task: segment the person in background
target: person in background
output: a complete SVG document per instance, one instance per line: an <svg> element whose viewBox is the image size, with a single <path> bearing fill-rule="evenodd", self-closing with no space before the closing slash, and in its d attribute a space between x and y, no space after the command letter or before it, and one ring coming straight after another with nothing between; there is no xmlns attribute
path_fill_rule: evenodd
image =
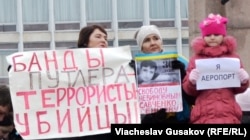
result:
<svg viewBox="0 0 250 140"><path fill-rule="evenodd" d="M13 111L12 106L11 98L10 93L9 87L5 85L0 85L0 121L2 121L5 117L6 116L10 116L11 112Z"/></svg>
<svg viewBox="0 0 250 140"><path fill-rule="evenodd" d="M5 116L0 122L0 139L3 140L9 140L9 136L12 131L14 128L13 121L12 123L11 117L7 116Z"/></svg>
<svg viewBox="0 0 250 140"><path fill-rule="evenodd" d="M235 95L239 93L243 93L249 86L249 76L243 67L241 60L240 63L240 68L238 71L238 75L241 83L240 87L223 88L203 90L196 90L196 84L200 74L198 69L196 69L195 61L197 60L213 58L236 58L240 59L239 55L236 52L236 46L237 48L236 40L234 37L227 35L226 30L226 26L228 19L219 15L209 14L208 17L201 21L199 25L201 32L201 36L196 37L192 40L191 44L194 54L190 59L187 70L187 74L184 79L183 83L183 87L187 94L197 97L196 101L191 113L191 123L205 124L212 123L216 123L223 124L228 123L233 124L237 124L241 123L242 112L240 107L237 103L235 99Z"/></svg>
<svg viewBox="0 0 250 140"><path fill-rule="evenodd" d="M189 123L190 111L191 107L194 103L194 98L190 96L188 96L182 89L183 105L183 110L184 111L175 113L176 112L166 112L166 109L161 109L158 111L154 113L148 114L141 114L141 122L142 124L149 123ZM157 26L153 25L144 25L146 26L142 26L139 30L137 30L135 34L135 38L140 49L142 53L150 54L153 53L159 53L164 51L163 48L163 42L162 37L159 30L158 30ZM178 60L173 60L172 63L172 68L175 69L180 69L181 77L181 79L183 79L186 73L185 67L184 63ZM130 65L130 66L134 68L135 70L135 62L131 60Z"/></svg>
<svg viewBox="0 0 250 140"><path fill-rule="evenodd" d="M0 139L7 140L22 140L22 138L17 132L14 126L13 117L13 110L11 97L9 87L6 85L0 85Z"/></svg>
<svg viewBox="0 0 250 140"><path fill-rule="evenodd" d="M242 114L241 124L250 124L250 100L249 102L250 98L250 88L248 88L244 93L240 94L236 94L236 100L239 105L240 105L243 115Z"/></svg>
<svg viewBox="0 0 250 140"><path fill-rule="evenodd" d="M3 140L23 140L23 138L19 135L15 129L15 126L14 125L12 116L5 116L3 120L1 121L0 122L0 139Z"/></svg>

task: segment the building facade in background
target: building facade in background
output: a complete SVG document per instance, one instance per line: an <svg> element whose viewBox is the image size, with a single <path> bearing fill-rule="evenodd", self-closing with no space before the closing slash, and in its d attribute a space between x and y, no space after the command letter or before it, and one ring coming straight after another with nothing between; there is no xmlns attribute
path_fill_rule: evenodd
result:
<svg viewBox="0 0 250 140"><path fill-rule="evenodd" d="M87 25L96 24L102 25L108 32L108 39L109 47L119 47L125 45L131 45L133 55L140 50L136 45L136 42L134 38L134 33L140 26L152 24L158 26L163 37L165 47L170 51L176 51L180 54L188 58L189 54L188 39L189 41L188 28L188 0L0 0L0 76L0 84L4 84L8 83L7 63L5 57L10 54L17 52L41 50L54 50L65 49L77 46L78 34L81 28Z"/></svg>

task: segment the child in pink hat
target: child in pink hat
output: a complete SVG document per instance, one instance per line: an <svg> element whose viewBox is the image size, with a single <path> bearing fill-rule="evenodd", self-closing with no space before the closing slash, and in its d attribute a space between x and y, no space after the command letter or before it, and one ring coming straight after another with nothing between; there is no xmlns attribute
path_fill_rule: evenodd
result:
<svg viewBox="0 0 250 140"><path fill-rule="evenodd" d="M238 103L236 102L235 97L236 94L243 93L249 86L249 76L244 68L239 56L236 51L237 43L236 45L236 40L234 37L227 35L226 25L229 20L225 17L220 16L222 15L209 14L208 17L201 21L199 25L201 32L201 36L197 37L192 40L191 44L194 54L190 59L188 64L187 73L183 81L183 88L187 94L197 97L195 103L194 107L192 108L190 121L191 123L206 124L212 123L223 124L228 123L233 124L237 124L241 123L242 111ZM213 61L212 58L235 58L239 63L239 69L234 72L235 76L240 82L239 87L232 87L228 86L219 88L208 88L200 90L197 87L197 80L202 81L204 77L201 77L201 73L196 66L197 60L205 60ZM214 73L214 75L220 74L222 73ZM229 64L225 64L226 66L231 65Z"/></svg>

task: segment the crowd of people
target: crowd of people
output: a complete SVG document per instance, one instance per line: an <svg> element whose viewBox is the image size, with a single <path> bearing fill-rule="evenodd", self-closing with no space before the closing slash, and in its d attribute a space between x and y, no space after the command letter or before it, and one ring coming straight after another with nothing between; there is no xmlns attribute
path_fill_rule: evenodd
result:
<svg viewBox="0 0 250 140"><path fill-rule="evenodd" d="M201 74L196 65L197 60L217 58L236 58L240 60L240 57L236 51L237 43L234 37L227 35L226 25L228 21L228 19L219 15L210 14L209 16L200 22L199 27L202 34L192 40L191 45L194 55L190 57L187 68L183 63L177 59L172 61L172 69L179 69L181 80L183 110L180 112L168 112L165 108L161 108L156 112L148 114L141 114L141 124L154 123L172 123L203 124L215 123L218 124L227 123L231 124L250 123L246 121L242 122L242 109L234 96L246 91L249 86L249 76L241 61L240 62L240 69L236 72L240 82L240 87L232 87L213 89L198 90L197 87ZM0 139L9 140L20 140L22 139L15 129L13 121L13 112L9 87L7 86L0 86ZM135 39L141 52L147 54L160 53L166 51L163 47L163 39L161 33L155 25L146 25L143 26L135 32ZM81 28L79 35L77 48L108 48L108 35L105 29L98 25L92 25ZM136 76L142 84L142 82L150 81L156 79L159 74L156 73L157 67L155 61L146 61L141 64L141 69ZM110 133L106 133L104 134L92 135L88 136L67 138L57 138L57 140L61 140L65 139L76 140L80 139L83 140L110 140ZM133 59L129 64L136 71L136 63ZM8 71L12 68L9 65Z"/></svg>

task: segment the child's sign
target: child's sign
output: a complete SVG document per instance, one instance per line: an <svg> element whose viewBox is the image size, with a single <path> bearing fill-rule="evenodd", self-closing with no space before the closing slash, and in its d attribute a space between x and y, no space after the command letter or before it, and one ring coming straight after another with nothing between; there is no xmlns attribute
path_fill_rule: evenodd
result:
<svg viewBox="0 0 250 140"><path fill-rule="evenodd" d="M197 81L197 88L198 90L211 89L223 88L230 87L240 87L240 81L238 77L237 72L240 68L240 60L237 58L212 58L208 59L195 60L196 66L196 68L199 70L200 74L199 78Z"/></svg>
<svg viewBox="0 0 250 140"><path fill-rule="evenodd" d="M14 120L17 131L22 135L24 139L39 139L90 135L95 134L110 132L111 123L139 123L140 119L134 71L129 65L132 58L131 51L129 46L123 46L125 47L105 48L76 49L24 52L20 52L7 56L7 60L12 67L9 73L9 81L14 111Z"/></svg>

